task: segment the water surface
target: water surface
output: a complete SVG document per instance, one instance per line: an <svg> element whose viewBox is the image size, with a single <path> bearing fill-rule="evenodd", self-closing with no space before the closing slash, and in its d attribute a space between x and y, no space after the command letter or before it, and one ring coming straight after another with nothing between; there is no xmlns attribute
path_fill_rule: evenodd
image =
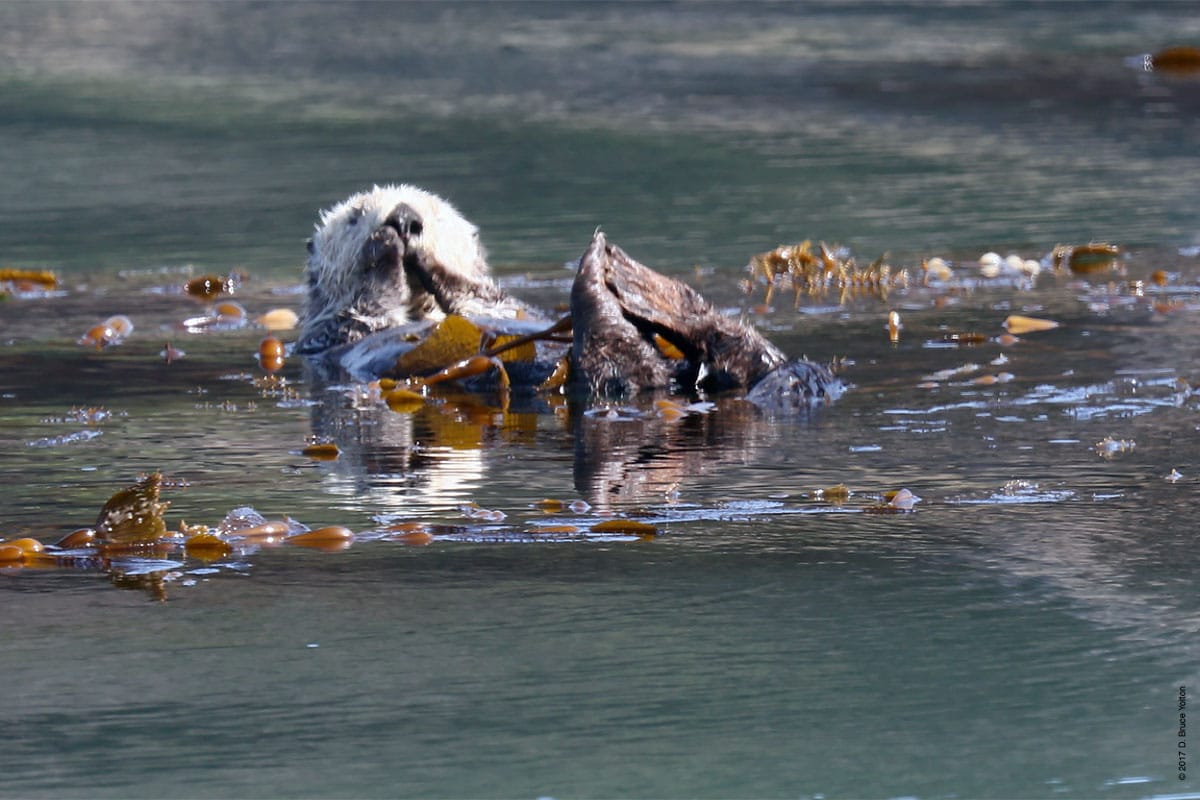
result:
<svg viewBox="0 0 1200 800"><path fill-rule="evenodd" d="M415 4L7 4L0 7L1 265L56 270L62 291L0 302L0 468L9 488L0 534L53 540L94 520L108 496L154 469L170 477L168 522L214 525L239 506L311 526L346 525L361 538L339 554L269 546L214 562L179 557L156 592L121 589L100 569L0 570L8 793L18 796L493 796L1110 797L1197 796L1176 768L1179 687L1197 683L1194 503L1197 473L1197 126L1195 81L1142 70L1138 55L1200 35L1188 10L1176 4L1031 5ZM547 309L565 300L575 259L598 225L636 258L692 282L720 306L750 319L791 355L843 360L849 394L801 418L764 416L734 397L671 423L645 398L613 420L553 401L501 411L492 397L446 394L414 413L396 414L355 387L317 387L293 358L270 386L254 359L261 329L187 333L181 322L207 310L179 289L190 275L244 273L237 299L251 314L298 305L299 266L318 209L375 182L408 181L445 193L480 227L505 286ZM750 256L805 237L842 244L864 265L882 255L911 274L907 288L805 297L744 292ZM1113 268L1086 275L1052 267L1051 249L1093 239L1124 247ZM120 312L136 322L128 341L100 352L75 343L88 326ZM977 257L988 249L1042 262L1038 277L983 277ZM400 520L435 526L426 547L379 539L379 528ZM594 523L627 517L655 525L654 539L590 533ZM999 342L1009 314L1057 320L1059 328ZM338 442L341 458L317 463L298 452L312 435ZM952 260L952 279L924 286L919 262L934 255ZM922 497L913 513L871 513L900 487ZM544 498L587 502L588 509L546 515ZM819 492L840 483L853 493L838 505ZM977 331L985 342L957 347L946 336ZM889 310L905 324L894 344L885 327ZM187 354L169 364L159 355L167 341Z"/></svg>

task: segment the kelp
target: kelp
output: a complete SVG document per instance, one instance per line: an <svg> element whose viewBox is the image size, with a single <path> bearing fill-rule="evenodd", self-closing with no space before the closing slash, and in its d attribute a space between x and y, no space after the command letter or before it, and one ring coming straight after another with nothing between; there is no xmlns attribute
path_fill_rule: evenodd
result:
<svg viewBox="0 0 1200 800"><path fill-rule="evenodd" d="M166 530L163 514L170 504L158 501L163 478L162 474L157 472L146 476L133 485L114 494L102 508L95 525L97 539L105 545L116 545L129 546L155 543L165 536Z"/></svg>
<svg viewBox="0 0 1200 800"><path fill-rule="evenodd" d="M875 296L885 300L890 291L909 286L909 273L907 269L895 269L881 256L866 267L859 267L853 257L843 257L840 251L832 249L823 242L819 243L815 252L811 239L792 245L781 245L772 250L751 257L747 268L754 281L763 281L767 287L764 302L769 303L776 288L791 288L797 307L802 295L820 298L837 291L842 303L854 295Z"/></svg>

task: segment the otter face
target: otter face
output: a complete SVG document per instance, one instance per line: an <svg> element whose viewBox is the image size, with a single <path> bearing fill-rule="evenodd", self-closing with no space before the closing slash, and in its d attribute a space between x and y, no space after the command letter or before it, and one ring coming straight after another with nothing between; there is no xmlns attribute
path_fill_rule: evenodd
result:
<svg viewBox="0 0 1200 800"><path fill-rule="evenodd" d="M322 213L321 220L309 245L310 255L306 272L308 295L299 344L301 351L314 353L332 346L356 341L370 333L409 322L442 317L444 312L430 285L430 274L449 275L471 284L490 284L489 271L476 227L461 216L448 201L414 186L382 186L353 196Z"/></svg>

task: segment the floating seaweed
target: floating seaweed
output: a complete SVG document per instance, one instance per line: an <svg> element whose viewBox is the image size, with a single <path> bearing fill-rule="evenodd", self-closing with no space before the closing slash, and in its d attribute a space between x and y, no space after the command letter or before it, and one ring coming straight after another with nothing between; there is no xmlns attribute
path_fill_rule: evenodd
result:
<svg viewBox="0 0 1200 800"><path fill-rule="evenodd" d="M968 331L964 332L950 332L942 334L941 341L945 343L956 345L962 347L973 347L981 345L991 341L991 337L976 331Z"/></svg>
<svg viewBox="0 0 1200 800"><path fill-rule="evenodd" d="M332 442L316 442L306 446L301 450L301 454L311 459L321 461L330 461L335 460L340 456L340 451L337 445Z"/></svg>
<svg viewBox="0 0 1200 800"><path fill-rule="evenodd" d="M188 280L184 286L184 292L194 298L211 301L220 295L233 294L239 286L239 281L233 274L223 277L207 274Z"/></svg>
<svg viewBox="0 0 1200 800"><path fill-rule="evenodd" d="M0 544L0 567L15 566L21 565L24 561L25 557L25 551L20 547L14 544L5 542Z"/></svg>
<svg viewBox="0 0 1200 800"><path fill-rule="evenodd" d="M123 339L129 336L134 330L134 325L130 318L124 315L119 314L111 316L103 324L112 328L119 338Z"/></svg>
<svg viewBox="0 0 1200 800"><path fill-rule="evenodd" d="M1056 321L1019 315L1011 315L1003 321L1003 327L1013 336L1055 329L1061 325Z"/></svg>
<svg viewBox="0 0 1200 800"><path fill-rule="evenodd" d="M508 367L515 364L533 365L538 359L537 341L566 342L562 335L571 330L571 319L568 315L547 328L523 334L503 333L483 327L459 315L449 315L432 328L428 334L398 358L391 372L402 380L382 385L386 392L394 389L423 390L438 384L464 380L494 372L502 409L507 408L510 383ZM542 385L541 389L556 388L555 380L565 380L565 374L557 369ZM391 403L407 406L414 398L399 395Z"/></svg>
<svg viewBox="0 0 1200 800"><path fill-rule="evenodd" d="M715 403L704 401L685 403L670 399L662 398L654 401L654 415L669 422L673 422L693 414L708 414L716 408Z"/></svg>
<svg viewBox="0 0 1200 800"><path fill-rule="evenodd" d="M294 310L285 308L277 308L269 311L259 316L255 319L256 324L270 331L286 331L294 329L298 323L298 315Z"/></svg>
<svg viewBox="0 0 1200 800"><path fill-rule="evenodd" d="M18 539L0 542L0 564L7 564L11 565L18 564L33 560L45 549L43 544L37 540L29 537L18 538Z"/></svg>
<svg viewBox="0 0 1200 800"><path fill-rule="evenodd" d="M61 549L73 549L87 547L94 545L96 541L96 532L94 528L79 528L67 534L57 541L55 546Z"/></svg>
<svg viewBox="0 0 1200 800"><path fill-rule="evenodd" d="M943 259L939 257L934 257L927 259L923 259L920 266L923 277L923 284L928 285L932 282L940 282L944 283L952 280L954 276L954 272L948 263Z"/></svg>
<svg viewBox="0 0 1200 800"><path fill-rule="evenodd" d="M231 326L241 326L247 319L247 311L241 304L234 301L224 301L214 305L213 310L219 321Z"/></svg>
<svg viewBox="0 0 1200 800"><path fill-rule="evenodd" d="M922 498L916 495L906 488L901 489L886 492L879 503L869 506L865 509L866 513L884 514L895 513L914 513L916 503L922 502Z"/></svg>
<svg viewBox="0 0 1200 800"><path fill-rule="evenodd" d="M1166 72L1177 75L1192 75L1200 72L1200 48L1192 46L1172 46L1159 51L1147 57L1145 63L1156 71Z"/></svg>
<svg viewBox="0 0 1200 800"><path fill-rule="evenodd" d="M835 504L842 504L848 501L852 494L851 490L843 483L840 483L823 489L819 489L814 493L816 498L822 500Z"/></svg>
<svg viewBox="0 0 1200 800"><path fill-rule="evenodd" d="M394 388L384 393L382 399L391 410L400 413L410 413L425 405L426 397L420 393L406 388Z"/></svg>
<svg viewBox="0 0 1200 800"><path fill-rule="evenodd" d="M248 314L242 305L233 301L225 301L215 305L204 314L185 319L182 323L182 327L190 333L203 333L211 331L224 331L241 329L248 324Z"/></svg>
<svg viewBox="0 0 1200 800"><path fill-rule="evenodd" d="M440 370L451 364L475 356L480 352L483 335L482 329L464 317L457 315L450 315L438 323L428 335L398 359L396 367L399 373L417 375Z"/></svg>
<svg viewBox="0 0 1200 800"><path fill-rule="evenodd" d="M350 529L340 526L328 526L295 534L287 537L284 541L289 544L331 552L338 551L348 548L354 541L354 534Z"/></svg>
<svg viewBox="0 0 1200 800"><path fill-rule="evenodd" d="M655 537L658 532L657 528L652 524L635 520L620 518L596 523L588 529L594 533L623 533L635 535L641 537Z"/></svg>
<svg viewBox="0 0 1200 800"><path fill-rule="evenodd" d="M899 312L892 310L888 315L886 328L888 332L890 342L894 344L899 342L900 334L903 326Z"/></svg>
<svg viewBox="0 0 1200 800"><path fill-rule="evenodd" d="M105 573L116 587L141 589L157 600L165 600L169 583L196 584L182 569L188 559L203 564L189 574L211 574L223 569L245 570L244 557L268 546L287 544L329 552L341 551L358 542L387 542L419 547L440 542L547 543L558 542L646 542L660 535L662 523L709 519L747 519L783 513L910 513L920 499L905 489L874 498L874 504L845 508L853 493L842 483L814 493L819 505L736 500L708 510L668 504L659 510L642 510L633 515L583 517L592 510L584 500L566 502L550 499L533 504L534 516L513 521L501 510L468 503L459 508L469 521L465 524L448 524L422 520L383 520L377 529L358 532L337 524L310 529L291 519L268 520L252 508L235 508L215 527L180 522L176 531L168 530L162 515L169 504L159 501L159 489L176 484L156 472L115 493L105 504L94 527L74 530L49 547L30 537L0 543L0 569L51 567L93 570ZM568 511L578 516L549 520L544 514L561 515Z"/></svg>
<svg viewBox="0 0 1200 800"><path fill-rule="evenodd" d="M146 476L133 485L114 494L103 507L95 523L96 537L103 545L130 546L156 543L166 534L166 527L162 515L170 504L159 502L159 492L164 477L158 472Z"/></svg>
<svg viewBox="0 0 1200 800"><path fill-rule="evenodd" d="M78 340L78 344L85 346L93 347L98 350L102 349L117 342L119 337L114 329L102 323L90 327Z"/></svg>
<svg viewBox="0 0 1200 800"><path fill-rule="evenodd" d="M233 550L232 546L224 539L214 533L205 530L194 534L185 540L184 545L187 554L206 562L216 561L231 554Z"/></svg>
<svg viewBox="0 0 1200 800"><path fill-rule="evenodd" d="M766 286L765 303L769 303L776 288L790 287L794 296L794 304L798 306L802 295L821 297L832 291L839 291L841 303L858 294L876 296L884 300L892 289L908 287L909 274L907 269L895 270L880 257L865 268L860 268L852 257L842 258L840 251L834 252L822 241L815 253L810 239L794 245L782 245L770 251L753 256L747 265L752 281L763 281Z"/></svg>
<svg viewBox="0 0 1200 800"><path fill-rule="evenodd" d="M393 523L387 526L383 533L379 538L384 541L395 542L409 545L424 546L432 543L434 539L433 526L427 523L411 521L402 521Z"/></svg>
<svg viewBox="0 0 1200 800"><path fill-rule="evenodd" d="M31 270L11 268L0 268L0 300L15 296L20 298L29 297L42 297L59 289L59 280L55 273L45 270Z"/></svg>
<svg viewBox="0 0 1200 800"><path fill-rule="evenodd" d="M1119 246L1106 243L1091 243L1084 245L1056 245L1051 254L1051 263L1057 271L1066 268L1075 273L1087 274L1111 271L1117 268L1116 260L1121 252Z"/></svg>
<svg viewBox="0 0 1200 800"><path fill-rule="evenodd" d="M501 510L495 509L488 509L480 507L477 503L470 503L459 505L460 512L469 519L490 522L501 522L507 519L507 514Z"/></svg>
<svg viewBox="0 0 1200 800"><path fill-rule="evenodd" d="M282 341L272 335L260 340L257 356L260 367L268 372L276 372L282 368L285 358L285 347Z"/></svg>
<svg viewBox="0 0 1200 800"><path fill-rule="evenodd" d="M482 328L464 317L450 314L434 326L432 330L412 348L398 358L392 373L402 378L402 382L393 381L385 385L383 399L395 411L410 412L424 404L424 397L420 392L438 384L461 381L494 372L501 410L507 410L511 385L506 366L518 362L533 362L537 356L535 341L561 329L562 322L548 330L528 335L501 334Z"/></svg>
<svg viewBox="0 0 1200 800"><path fill-rule="evenodd" d="M88 329L78 340L78 344L93 347L98 350L114 345L120 344L134 330L134 324L126 315L114 315Z"/></svg>
<svg viewBox="0 0 1200 800"><path fill-rule="evenodd" d="M570 377L570 359L564 355L556 364L552 372L538 388L539 392L549 393L561 390L567 385Z"/></svg>

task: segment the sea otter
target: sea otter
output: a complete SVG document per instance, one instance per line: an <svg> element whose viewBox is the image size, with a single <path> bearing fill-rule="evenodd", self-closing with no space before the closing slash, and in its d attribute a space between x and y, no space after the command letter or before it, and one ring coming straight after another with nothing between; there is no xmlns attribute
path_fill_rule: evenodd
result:
<svg viewBox="0 0 1200 800"><path fill-rule="evenodd" d="M297 349L360 378L389 374L399 354L410 348L413 332L451 314L481 321L489 329L531 334L553 322L507 293L494 282L477 230L448 201L414 186L393 184L355 195L324 212L308 247L307 298ZM570 293L570 346L547 343L520 379L532 384L547 376L563 352L570 362L570 388L593 397L625 397L647 388L691 393L741 389L758 405L775 409L802 408L837 397L844 387L827 369L807 361L792 361L747 323L722 315L689 286L639 264L597 230L582 258Z"/></svg>
<svg viewBox="0 0 1200 800"><path fill-rule="evenodd" d="M524 307L494 284L477 231L448 201L414 186L382 186L353 196L321 213L321 221L308 244L309 258L306 271L307 299L298 346L303 353L319 353L332 347L354 343L371 334L409 323L443 318L448 312L474 316L516 317Z"/></svg>

